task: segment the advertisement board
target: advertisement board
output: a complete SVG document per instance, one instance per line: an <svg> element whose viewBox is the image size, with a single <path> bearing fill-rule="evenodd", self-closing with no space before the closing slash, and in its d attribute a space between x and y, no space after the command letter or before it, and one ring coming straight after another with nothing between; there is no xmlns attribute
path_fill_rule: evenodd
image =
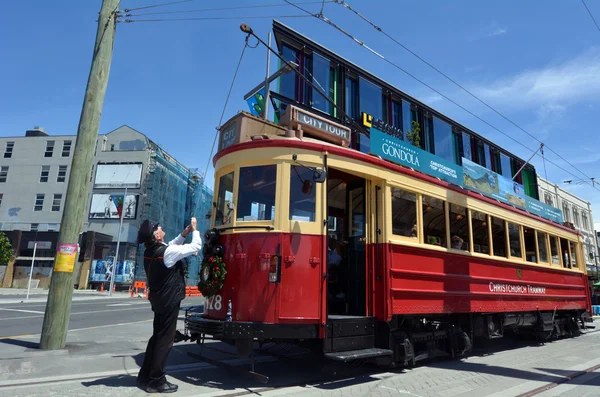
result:
<svg viewBox="0 0 600 397"><path fill-rule="evenodd" d="M96 173L94 183L94 188L140 188L141 184L142 168L142 163L122 164L107 164L99 163L96 167Z"/></svg>
<svg viewBox="0 0 600 397"><path fill-rule="evenodd" d="M110 282L110 278L113 273L112 272L114 257L110 256L105 259L97 260L93 260L90 272L90 281L103 282ZM132 283L134 278L135 262L133 261L119 261L117 264L116 271L115 282L120 283Z"/></svg>
<svg viewBox="0 0 600 397"><path fill-rule="evenodd" d="M125 196L122 194L93 194L90 208L89 219L120 219L122 212L124 219L135 219L136 217L138 195L133 194Z"/></svg>

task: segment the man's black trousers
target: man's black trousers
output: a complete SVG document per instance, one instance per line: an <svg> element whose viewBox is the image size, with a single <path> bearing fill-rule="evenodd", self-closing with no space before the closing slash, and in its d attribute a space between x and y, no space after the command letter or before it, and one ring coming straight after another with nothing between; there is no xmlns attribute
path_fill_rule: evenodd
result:
<svg viewBox="0 0 600 397"><path fill-rule="evenodd" d="M152 385L159 385L166 382L166 374L165 367L169 352L174 342L177 326L177 321L180 308L179 302L173 310L165 313L154 313L153 334L148 343L144 358L143 364L138 375L138 380L144 383L148 383Z"/></svg>

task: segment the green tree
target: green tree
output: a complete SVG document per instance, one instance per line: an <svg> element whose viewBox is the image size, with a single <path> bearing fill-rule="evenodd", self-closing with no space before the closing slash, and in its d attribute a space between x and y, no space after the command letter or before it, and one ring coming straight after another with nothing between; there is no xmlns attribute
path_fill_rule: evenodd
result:
<svg viewBox="0 0 600 397"><path fill-rule="evenodd" d="M421 131L419 123L416 121L412 121L411 125L412 129L411 130L406 132L406 137L407 141L411 143L412 145L417 147L420 148L420 131Z"/></svg>
<svg viewBox="0 0 600 397"><path fill-rule="evenodd" d="M13 252L11 244L9 240L4 233L0 232L0 265L7 265L11 258L13 254Z"/></svg>

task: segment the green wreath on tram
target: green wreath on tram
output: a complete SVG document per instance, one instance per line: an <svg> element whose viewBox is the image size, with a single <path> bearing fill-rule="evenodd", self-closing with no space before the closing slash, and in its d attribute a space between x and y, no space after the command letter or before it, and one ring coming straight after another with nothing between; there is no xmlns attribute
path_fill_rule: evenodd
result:
<svg viewBox="0 0 600 397"><path fill-rule="evenodd" d="M200 280L197 287L204 297L210 297L216 295L222 288L227 273L225 264L221 256L210 256L202 261L202 268L200 274Z"/></svg>

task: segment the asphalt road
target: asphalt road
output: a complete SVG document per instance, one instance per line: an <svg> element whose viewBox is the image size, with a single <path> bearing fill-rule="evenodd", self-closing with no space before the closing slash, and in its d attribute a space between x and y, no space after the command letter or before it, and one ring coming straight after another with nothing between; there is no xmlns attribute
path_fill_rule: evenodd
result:
<svg viewBox="0 0 600 397"><path fill-rule="evenodd" d="M80 329L107 325L132 323L152 319L153 315L148 300L141 298L111 298L77 301L72 301L69 330ZM0 304L0 338L37 334L41 333L46 303L41 301L32 303ZM203 298L188 297L182 302L182 306L200 304Z"/></svg>

